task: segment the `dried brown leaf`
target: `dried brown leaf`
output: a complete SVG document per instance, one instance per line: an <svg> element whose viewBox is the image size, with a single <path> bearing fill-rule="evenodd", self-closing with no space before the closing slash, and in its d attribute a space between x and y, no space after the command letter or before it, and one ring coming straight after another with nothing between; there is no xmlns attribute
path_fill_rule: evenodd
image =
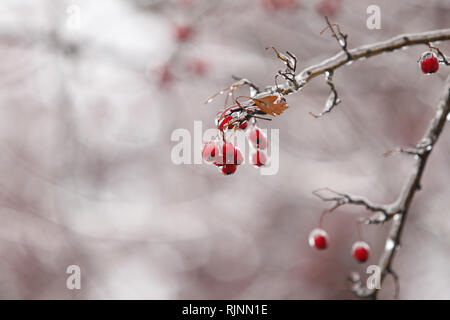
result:
<svg viewBox="0 0 450 320"><path fill-rule="evenodd" d="M264 112L268 114L273 116L280 115L283 111L287 109L288 107L286 100L284 98L277 95L270 95L266 96L257 98L252 98L252 99L256 106Z"/></svg>

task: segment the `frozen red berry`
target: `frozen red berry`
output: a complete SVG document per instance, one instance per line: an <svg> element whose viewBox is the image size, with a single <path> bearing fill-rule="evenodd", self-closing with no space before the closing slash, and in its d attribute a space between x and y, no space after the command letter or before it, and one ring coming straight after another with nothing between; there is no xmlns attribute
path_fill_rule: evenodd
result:
<svg viewBox="0 0 450 320"><path fill-rule="evenodd" d="M231 142L228 142L223 145L222 152L223 159L222 162L224 164L231 164L240 165L243 161L243 156L240 150L234 146Z"/></svg>
<svg viewBox="0 0 450 320"><path fill-rule="evenodd" d="M327 232L322 229L317 228L313 230L312 230L309 236L309 245L314 248L321 250L326 249L328 246L328 236Z"/></svg>
<svg viewBox="0 0 450 320"><path fill-rule="evenodd" d="M252 164L259 167L265 165L267 160L267 158L265 152L258 150L252 155Z"/></svg>
<svg viewBox="0 0 450 320"><path fill-rule="evenodd" d="M222 147L222 153L226 160L227 159L233 159L234 155L235 146L230 142L226 142Z"/></svg>
<svg viewBox="0 0 450 320"><path fill-rule="evenodd" d="M425 74L431 74L437 72L439 68L439 62L438 58L435 53L434 53L430 51L424 53L421 57L419 61L421 66L422 72Z"/></svg>
<svg viewBox="0 0 450 320"><path fill-rule="evenodd" d="M267 139L261 131L262 130L257 129L253 129L249 134L249 140L252 145L256 148L260 149L264 149L267 148Z"/></svg>
<svg viewBox="0 0 450 320"><path fill-rule="evenodd" d="M242 122L239 126L239 129L244 130L246 129L248 125L248 121L246 121Z"/></svg>
<svg viewBox="0 0 450 320"><path fill-rule="evenodd" d="M217 143L212 142L208 142L204 147L202 152L202 156L204 160L208 162L212 162L216 159L219 154L219 149Z"/></svg>
<svg viewBox="0 0 450 320"><path fill-rule="evenodd" d="M193 29L192 26L188 25L178 25L176 26L175 27L175 32L174 30L175 39L179 42L183 42L188 40L190 39L193 33Z"/></svg>
<svg viewBox="0 0 450 320"><path fill-rule="evenodd" d="M230 115L227 116L221 120L217 128L222 131L227 128L230 124L228 123L234 118Z"/></svg>
<svg viewBox="0 0 450 320"><path fill-rule="evenodd" d="M234 155L232 161L232 163L238 165L242 164L242 163L244 159L242 154L240 150L241 149L235 148L234 151ZM228 160L227 158L227 163L229 163Z"/></svg>
<svg viewBox="0 0 450 320"><path fill-rule="evenodd" d="M355 243L352 248L352 254L354 258L358 261L362 263L367 261L369 257L370 249L369 245L365 242L361 241L359 241Z"/></svg>
<svg viewBox="0 0 450 320"><path fill-rule="evenodd" d="M220 168L221 172L225 175L229 175L232 174L236 171L237 167L237 165L233 164L226 164Z"/></svg>

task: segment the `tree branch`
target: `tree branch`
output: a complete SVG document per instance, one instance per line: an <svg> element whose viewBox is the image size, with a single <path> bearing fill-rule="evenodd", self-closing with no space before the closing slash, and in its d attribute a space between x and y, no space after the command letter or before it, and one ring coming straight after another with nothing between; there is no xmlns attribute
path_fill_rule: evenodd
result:
<svg viewBox="0 0 450 320"><path fill-rule="evenodd" d="M399 246L403 229L411 204L416 192L420 190L420 183L428 158L432 151L446 123L448 115L450 111L450 76L448 76L443 89L441 97L438 103L434 117L431 120L428 128L423 137L417 145L417 150L421 150L416 158L416 162L409 177L396 201L390 207L399 212L393 215L393 222L388 236L385 242L385 248L381 256L378 264L381 269L381 284L385 278L389 273L393 276L396 282L396 291L398 291L398 277L392 269L392 265L394 258ZM357 277L355 283L353 290L358 296L363 297L376 298L378 293L377 289L370 289L363 287L360 280Z"/></svg>
<svg viewBox="0 0 450 320"><path fill-rule="evenodd" d="M267 91L275 92L277 89L282 91L283 94L290 94L298 91L314 78L326 72L331 72L350 62L379 55L386 52L391 52L409 46L424 44L426 45L431 42L439 41L450 40L450 29L442 29L432 31L399 35L388 40L355 48L347 51L350 56L350 59L345 51L342 51L334 56L315 65L310 66L299 73L295 78L299 85L297 89L289 82L283 85L269 87Z"/></svg>
<svg viewBox="0 0 450 320"><path fill-rule="evenodd" d="M421 140L413 148L402 148L387 153L400 152L413 155L416 160L413 170L398 196L396 201L390 204L384 205L375 204L362 197L337 192L330 189L320 189L313 192L320 199L327 202L334 202L333 206L322 214L323 215L347 204L359 205L374 213L373 215L360 221L366 224L379 224L392 220L390 232L385 242L385 247L378 264L381 270L381 284L387 275L392 275L395 281L396 296L398 296L399 284L397 275L392 268L392 264L401 239L402 232L414 195L420 188L420 183L428 158L444 127L450 110L450 75L446 80L442 95L437 106L436 112L429 125L428 129ZM287 95L298 92L312 79L322 74L326 74L326 79L331 91L324 108L322 112L314 116L318 117L331 111L340 101L338 94L332 79L335 70L351 62L393 51L410 46L423 44L428 46L432 42L450 40L450 29L445 29L419 33L403 34L384 41L347 50L347 35L341 33L338 25L330 24L327 18L327 28L331 29L333 36L340 44L342 51L334 56L307 68L295 76L296 58L288 52L288 56L280 54L277 50L273 48L277 55L287 66L287 71L278 73L287 81L282 85L269 86L260 91L255 97L266 95L270 93L279 93L283 95ZM353 282L352 289L358 296L376 299L378 293L378 289L370 289L362 285L360 274L354 273L350 280ZM440 52L441 63L449 64L447 58ZM328 191L329 195L323 195L324 191ZM255 90L254 88L248 80L248 85Z"/></svg>

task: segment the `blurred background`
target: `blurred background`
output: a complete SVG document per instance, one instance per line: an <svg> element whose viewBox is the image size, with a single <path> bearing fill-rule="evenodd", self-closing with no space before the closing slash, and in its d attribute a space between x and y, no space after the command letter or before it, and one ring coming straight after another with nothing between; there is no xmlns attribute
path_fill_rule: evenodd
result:
<svg viewBox="0 0 450 320"><path fill-rule="evenodd" d="M321 252L308 247L308 233L318 225L320 213L329 206L310 193L320 187L366 196L377 203L394 201L414 162L403 154L385 158L383 153L393 148L418 142L427 126L450 68L443 67L433 76L422 75L417 60L427 48L422 45L361 61L337 70L334 78L342 103L331 113L317 120L307 113L320 112L330 91L320 76L298 93L288 97L289 109L274 121L259 123L262 128L280 129L280 166L278 174L265 176L249 165L242 165L233 176L223 176L212 165L175 165L170 158L176 142L170 140L173 130L185 127L193 136L194 120L202 121L203 130L214 127L214 116L223 106L222 96L205 106L207 97L232 83L231 75L246 77L262 87L273 84L275 74L282 66L267 46L294 53L299 59L299 70L339 53L340 48L328 32L320 36L326 14L348 34L349 48L387 39L400 33L449 28L450 1L412 1L201 0L147 0L99 1L1 0L0 11L0 299L353 299L345 279L352 270L364 273L367 265L377 263L389 226L364 226L363 237L373 248L368 263L360 266L351 256L351 245L358 239L355 220L371 214L362 208L345 206L327 216L323 226L330 235L330 248ZM450 137L446 129L430 159L423 180L423 190L415 197L394 267L400 277L400 299L450 299L449 143ZM81 290L66 289L66 267L74 264L81 267ZM381 30L368 30L366 7L374 4L381 8ZM393 298L393 280L388 277L379 298ZM440 43L441 50L450 55L450 43Z"/></svg>

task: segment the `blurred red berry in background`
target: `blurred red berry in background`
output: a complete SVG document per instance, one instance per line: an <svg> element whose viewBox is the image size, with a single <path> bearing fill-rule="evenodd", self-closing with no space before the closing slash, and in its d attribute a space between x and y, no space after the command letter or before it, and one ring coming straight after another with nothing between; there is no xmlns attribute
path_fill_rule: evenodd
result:
<svg viewBox="0 0 450 320"><path fill-rule="evenodd" d="M202 76L206 74L207 70L207 65L204 60L203 60L199 58L194 58L196 59L192 59L187 65L187 70L199 76Z"/></svg>
<svg viewBox="0 0 450 320"><path fill-rule="evenodd" d="M322 16L333 17L341 7L341 1L339 0L322 0L316 7L318 14Z"/></svg>
<svg viewBox="0 0 450 320"><path fill-rule="evenodd" d="M184 42L188 40L192 37L193 33L193 27L189 25L185 24L187 25L176 25L175 27L174 34L176 41L180 42Z"/></svg>
<svg viewBox="0 0 450 320"><path fill-rule="evenodd" d="M262 4L265 9L269 11L273 11L285 9L291 9L289 10L295 9L299 6L296 0L262 0Z"/></svg>

